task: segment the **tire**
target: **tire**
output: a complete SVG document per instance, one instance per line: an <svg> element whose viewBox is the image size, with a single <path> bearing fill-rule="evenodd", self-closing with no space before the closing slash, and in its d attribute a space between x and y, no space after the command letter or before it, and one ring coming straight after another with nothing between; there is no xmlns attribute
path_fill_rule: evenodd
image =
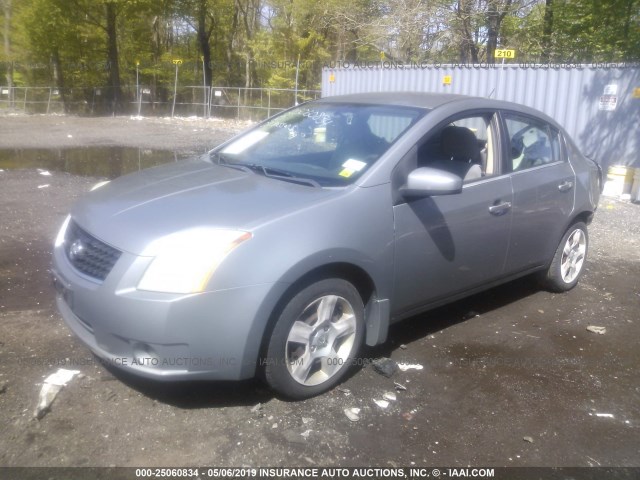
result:
<svg viewBox="0 0 640 480"><path fill-rule="evenodd" d="M343 279L326 279L313 284L303 289L289 300L279 317L269 339L264 361L264 377L268 385L274 390L284 396L293 399L304 399L320 394L331 389L343 379L354 363L354 358L362 344L364 333L364 308L361 297L353 285Z"/></svg>
<svg viewBox="0 0 640 480"><path fill-rule="evenodd" d="M589 238L586 225L582 222L577 222L572 225L564 235L555 253L552 261L548 270L542 273L539 278L543 286L547 289L554 292L563 292L573 289L578 282L583 272L587 255Z"/></svg>

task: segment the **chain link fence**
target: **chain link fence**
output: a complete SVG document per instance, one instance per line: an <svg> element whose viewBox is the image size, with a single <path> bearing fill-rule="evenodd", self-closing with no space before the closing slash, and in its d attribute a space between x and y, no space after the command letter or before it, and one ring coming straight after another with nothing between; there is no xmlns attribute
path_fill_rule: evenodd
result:
<svg viewBox="0 0 640 480"><path fill-rule="evenodd" d="M305 101L319 98L322 93L318 90L302 90L266 88L179 86L174 89L139 85L121 87L119 94L114 87L78 87L61 89L54 87L0 87L0 112L19 112L33 114L71 113L81 115L97 115L181 116L220 117L254 120L262 120L278 112Z"/></svg>

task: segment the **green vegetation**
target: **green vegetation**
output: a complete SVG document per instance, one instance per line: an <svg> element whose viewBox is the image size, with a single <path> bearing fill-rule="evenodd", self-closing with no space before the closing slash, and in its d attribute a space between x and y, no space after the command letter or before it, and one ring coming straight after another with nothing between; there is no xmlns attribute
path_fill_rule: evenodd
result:
<svg viewBox="0 0 640 480"><path fill-rule="evenodd" d="M380 62L381 52L388 61L415 62L481 62L492 63L495 48L516 48L519 62L628 62L640 60L640 0L388 0L319 1L309 0L0 0L0 31L4 40L0 55L0 84L11 86L53 85L63 91L91 86L104 87L116 105L136 82L136 72L142 85L151 86L156 97L169 97L175 71L172 61L181 58L180 75L181 84L254 87L293 88L297 69L299 89L318 89L322 65L334 65L338 62Z"/></svg>

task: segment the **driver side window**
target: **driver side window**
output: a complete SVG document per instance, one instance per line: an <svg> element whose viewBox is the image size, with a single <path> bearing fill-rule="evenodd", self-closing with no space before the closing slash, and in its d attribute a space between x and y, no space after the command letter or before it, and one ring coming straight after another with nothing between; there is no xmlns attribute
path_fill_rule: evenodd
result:
<svg viewBox="0 0 640 480"><path fill-rule="evenodd" d="M484 114L457 118L441 128L431 135L425 143L419 146L418 153L418 166L435 168L453 173L461 177L466 184L496 174L495 147L495 136L493 130L492 114Z"/></svg>

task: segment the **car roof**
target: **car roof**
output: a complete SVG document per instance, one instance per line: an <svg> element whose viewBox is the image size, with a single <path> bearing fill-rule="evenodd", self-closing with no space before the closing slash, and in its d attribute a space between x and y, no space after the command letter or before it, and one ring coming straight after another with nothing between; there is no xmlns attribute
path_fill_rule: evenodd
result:
<svg viewBox="0 0 640 480"><path fill-rule="evenodd" d="M399 106L404 106L432 110L447 104L458 103L465 103L464 107L471 109L498 109L509 110L534 116L551 124L560 130L564 130L556 121L544 113L527 106L511 102L481 97L456 94L424 92L371 92L342 95L330 96L315 100L324 103L342 103Z"/></svg>
<svg viewBox="0 0 640 480"><path fill-rule="evenodd" d="M461 100L475 98L479 98L464 95L421 92L371 92L367 93L361 93L324 97L319 101L326 102L349 103L355 103L398 106L408 106L429 109L436 108L446 103L456 100Z"/></svg>

